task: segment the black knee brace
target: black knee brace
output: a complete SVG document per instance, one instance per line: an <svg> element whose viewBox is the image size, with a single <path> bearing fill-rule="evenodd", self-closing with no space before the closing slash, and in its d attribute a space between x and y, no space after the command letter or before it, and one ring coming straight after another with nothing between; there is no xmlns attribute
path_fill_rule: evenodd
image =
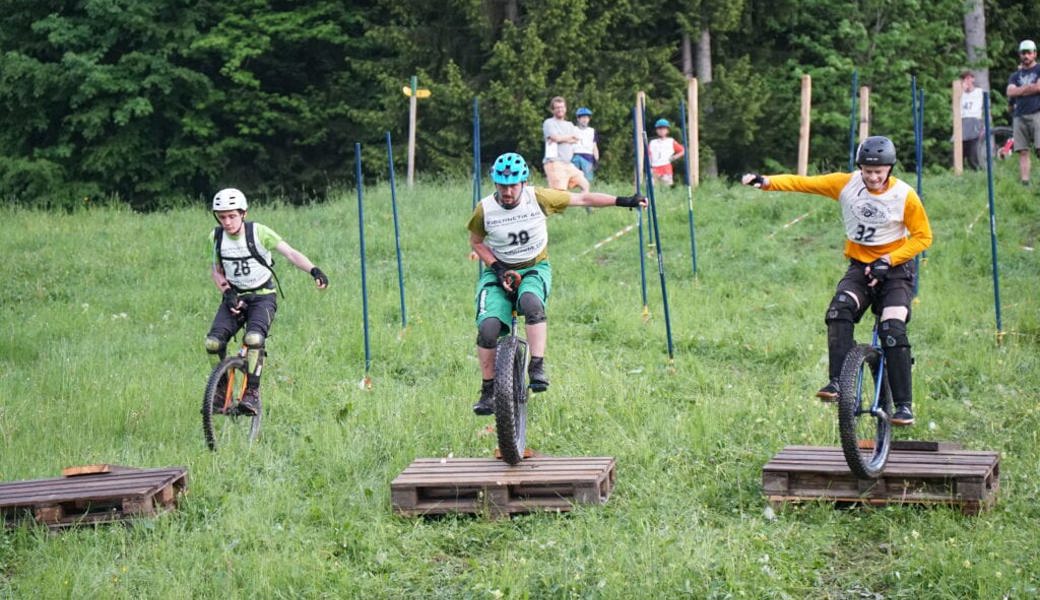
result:
<svg viewBox="0 0 1040 600"><path fill-rule="evenodd" d="M825 320L828 327L828 343L829 377L832 381L838 379L845 356L855 343L853 334L857 308L856 302L848 293L839 291L832 300L828 308Z"/></svg>
<svg viewBox="0 0 1040 600"><path fill-rule="evenodd" d="M879 328L879 340L884 352L889 383L895 404L910 404L912 399L912 388L911 369L912 361L911 348L906 332L906 323L896 319L889 319L881 322Z"/></svg>
<svg viewBox="0 0 1040 600"><path fill-rule="evenodd" d="M520 296L518 303L520 311L524 316L526 325L533 325L545 322L547 319L542 301L532 293L526 292Z"/></svg>
<svg viewBox="0 0 1040 600"><path fill-rule="evenodd" d="M503 329L504 325L498 318L491 317L482 321L478 327L477 342L477 346L486 349L495 349L497 344L497 340Z"/></svg>

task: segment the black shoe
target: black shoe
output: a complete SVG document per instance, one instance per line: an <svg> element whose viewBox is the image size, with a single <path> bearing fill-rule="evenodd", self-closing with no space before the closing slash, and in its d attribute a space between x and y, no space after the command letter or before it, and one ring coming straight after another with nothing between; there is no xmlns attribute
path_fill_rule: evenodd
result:
<svg viewBox="0 0 1040 600"><path fill-rule="evenodd" d="M816 393L816 397L825 402L836 402L839 394L839 388L836 380L831 380Z"/></svg>
<svg viewBox="0 0 1040 600"><path fill-rule="evenodd" d="M540 393L546 391L549 385L549 380L545 372L544 358L532 358L528 370L529 386L532 392Z"/></svg>
<svg viewBox="0 0 1040 600"><path fill-rule="evenodd" d="M891 424L898 426L905 426L914 425L915 419L909 403L896 405L895 411L891 419Z"/></svg>
<svg viewBox="0 0 1040 600"><path fill-rule="evenodd" d="M479 416L493 415L494 411L493 381L485 381L482 385L480 398L478 402L473 405L473 413Z"/></svg>
<svg viewBox="0 0 1040 600"><path fill-rule="evenodd" d="M255 415L259 414L260 406L260 394L258 388L247 388L244 393L242 398L239 403L237 408L239 413L245 415Z"/></svg>

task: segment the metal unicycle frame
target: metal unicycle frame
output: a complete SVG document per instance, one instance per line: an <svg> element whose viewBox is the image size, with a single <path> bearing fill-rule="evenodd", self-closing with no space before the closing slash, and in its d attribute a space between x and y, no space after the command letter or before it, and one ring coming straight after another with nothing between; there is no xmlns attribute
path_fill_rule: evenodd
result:
<svg viewBox="0 0 1040 600"><path fill-rule="evenodd" d="M526 442L527 387L526 382L527 360L528 356L527 342L517 336L517 316L514 310L510 334L499 339L496 350L494 384L494 411L499 451L503 460L512 465L518 464L524 457Z"/></svg>
<svg viewBox="0 0 1040 600"><path fill-rule="evenodd" d="M853 347L845 357L839 379L838 416L841 444L844 456L852 473L862 479L875 479L882 473L887 462L891 446L892 423L892 396L883 352L878 340L878 326L880 317L876 315L871 344L860 344Z"/></svg>
<svg viewBox="0 0 1040 600"><path fill-rule="evenodd" d="M243 345L236 355L226 357L214 368L207 380L201 409L203 430L205 441L209 450L216 450L219 439L220 444L227 444L235 437L243 435L244 430L251 444L258 437L262 418L262 406L258 404L256 414L247 414L239 411L239 404L245 391L248 372L247 346ZM261 362L265 352L261 351Z"/></svg>

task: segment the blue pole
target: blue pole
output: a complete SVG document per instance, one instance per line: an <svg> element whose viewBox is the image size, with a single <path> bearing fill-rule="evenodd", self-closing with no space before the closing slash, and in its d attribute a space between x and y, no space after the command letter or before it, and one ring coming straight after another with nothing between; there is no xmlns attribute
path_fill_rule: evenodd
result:
<svg viewBox="0 0 1040 600"><path fill-rule="evenodd" d="M398 274L402 329L407 328L407 323L403 272L402 255L400 242L399 223L396 196L395 173L392 148L391 133L387 130L386 135L387 152L389 168L389 179L392 203L392 209L394 225L395 244Z"/></svg>
<svg viewBox="0 0 1040 600"><path fill-rule="evenodd" d="M687 118L685 101L680 101L680 114L682 129L683 145L686 150L684 158L684 162L687 186L688 216L692 269L692 273L696 276L697 270L697 261L695 229L693 207L693 203L690 155L686 124Z"/></svg>
<svg viewBox="0 0 1040 600"><path fill-rule="evenodd" d="M858 99L857 95L858 81L858 69L853 70L850 98L851 102L849 135L849 173L854 171L855 162L857 123L857 109Z"/></svg>
<svg viewBox="0 0 1040 600"><path fill-rule="evenodd" d="M647 295L646 268L643 219L643 209L637 207L639 256L640 260L641 282L641 286L643 309L644 318L649 315ZM633 109L633 147L635 159L635 181L636 195L640 194L639 148L641 141L641 137L638 127L638 120L636 117L638 107Z"/></svg>
<svg viewBox="0 0 1040 600"><path fill-rule="evenodd" d="M365 254L363 195L361 143L355 143L355 168L358 214L361 277L363 308L363 319L365 366L365 378L367 383L369 369L371 364L369 332L368 313L367 280Z"/></svg>
<svg viewBox="0 0 1040 600"><path fill-rule="evenodd" d="M481 191L482 172L481 171L481 146L480 127L479 104L479 99L474 96L473 105L473 177L474 181L473 202L472 208L475 208L476 204L482 196Z"/></svg>
<svg viewBox="0 0 1040 600"><path fill-rule="evenodd" d="M652 172L647 169L646 174L647 193L651 219L654 225L653 230L655 238L657 263L660 282L665 320L668 353L670 362L674 359L674 348L671 327L666 280L663 261L663 253L660 241L659 228L657 224L657 214ZM645 153L649 153L648 143L644 143Z"/></svg>
<svg viewBox="0 0 1040 600"><path fill-rule="evenodd" d="M1002 342L1004 334L1002 327L1001 307L999 284L996 224L994 196L992 151L991 143L986 143L988 197L990 225L991 248L995 313L998 345ZM990 116L990 97L988 91L983 91L984 107L984 116L986 140L991 140Z"/></svg>

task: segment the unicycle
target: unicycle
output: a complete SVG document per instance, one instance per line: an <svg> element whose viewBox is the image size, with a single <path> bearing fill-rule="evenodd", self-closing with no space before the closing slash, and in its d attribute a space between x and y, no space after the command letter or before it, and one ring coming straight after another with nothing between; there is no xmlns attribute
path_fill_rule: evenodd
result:
<svg viewBox="0 0 1040 600"><path fill-rule="evenodd" d="M891 446L891 436L892 396L883 352L879 343L878 330L880 316L876 315L871 344L860 344L853 347L845 357L839 378L838 417L841 445L847 463L853 474L862 479L875 479L881 474L887 462Z"/></svg>
<svg viewBox="0 0 1040 600"><path fill-rule="evenodd" d="M238 406L245 391L249 369L246 355L247 347L243 344L236 355L226 357L213 369L206 383L201 411L203 430L206 444L210 450L216 450L218 439L222 445L230 442L235 437L246 435L250 444L258 437L262 415L262 406L258 403L256 414L247 414L240 411Z"/></svg>

